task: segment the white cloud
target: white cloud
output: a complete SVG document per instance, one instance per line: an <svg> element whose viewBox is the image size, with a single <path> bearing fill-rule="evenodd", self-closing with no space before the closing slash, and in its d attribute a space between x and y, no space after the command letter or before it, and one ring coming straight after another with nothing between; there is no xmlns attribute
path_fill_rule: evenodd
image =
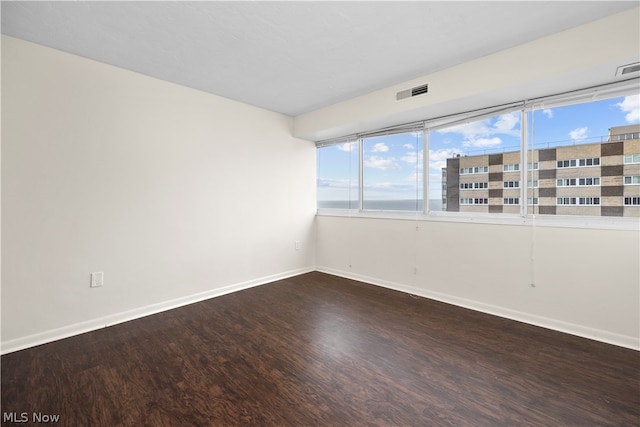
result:
<svg viewBox="0 0 640 427"><path fill-rule="evenodd" d="M375 152L387 152L389 151L389 147L384 143L380 142L381 143L376 143L373 147L372 151Z"/></svg>
<svg viewBox="0 0 640 427"><path fill-rule="evenodd" d="M452 158L459 154L459 150L453 149L442 149L438 150L429 150L429 168L441 171L441 169L446 167L446 161L448 158Z"/></svg>
<svg viewBox="0 0 640 427"><path fill-rule="evenodd" d="M499 115L492 125L492 119L487 119L455 126L438 131L441 133L456 133L461 134L464 138L463 145L469 147L493 147L502 143L502 139L491 136L496 135L520 136L519 126L520 120L520 112L516 112Z"/></svg>
<svg viewBox="0 0 640 427"><path fill-rule="evenodd" d="M407 143L403 145L403 148L411 150L415 149L415 148L412 144L408 143Z"/></svg>
<svg viewBox="0 0 640 427"><path fill-rule="evenodd" d="M570 138L573 140L581 140L587 138L588 131L588 127L583 127L572 130L569 134Z"/></svg>
<svg viewBox="0 0 640 427"><path fill-rule="evenodd" d="M414 152L409 152L404 156L400 159L403 161L409 164L414 165L418 164L417 165L418 168L422 168L424 151L422 150L416 154L415 150Z"/></svg>
<svg viewBox="0 0 640 427"><path fill-rule="evenodd" d="M442 133L457 133L461 134L466 138L471 138L477 135L487 135L491 133L490 120L486 120L478 121L459 125L436 131Z"/></svg>
<svg viewBox="0 0 640 427"><path fill-rule="evenodd" d="M356 149L357 145L357 142L349 142L351 143L346 143L338 144L337 147L339 150L347 152L350 152Z"/></svg>
<svg viewBox="0 0 640 427"><path fill-rule="evenodd" d="M553 110L551 109L543 109L542 111L547 117L548 118L553 118Z"/></svg>
<svg viewBox="0 0 640 427"><path fill-rule="evenodd" d="M404 178L405 181L416 182L422 182L423 178L423 173L417 171Z"/></svg>
<svg viewBox="0 0 640 427"><path fill-rule="evenodd" d="M501 138L497 137L491 138L477 138L467 139L463 141L463 146L470 147L494 147L500 145L502 142Z"/></svg>
<svg viewBox="0 0 640 427"><path fill-rule="evenodd" d="M500 115L494 125L493 129L492 134L496 133L501 134L515 135L516 136L520 134L519 130L515 128L520 123L520 113L518 112L511 113Z"/></svg>
<svg viewBox="0 0 640 427"><path fill-rule="evenodd" d="M618 106L622 112L626 113L625 118L627 122L631 123L640 121L640 94L635 94L637 95L626 96L622 102L616 104L617 108Z"/></svg>
<svg viewBox="0 0 640 427"><path fill-rule="evenodd" d="M400 167L397 163L394 158L383 158L379 156L371 156L370 158L364 161L364 166L366 167L384 170L392 169L396 169Z"/></svg>

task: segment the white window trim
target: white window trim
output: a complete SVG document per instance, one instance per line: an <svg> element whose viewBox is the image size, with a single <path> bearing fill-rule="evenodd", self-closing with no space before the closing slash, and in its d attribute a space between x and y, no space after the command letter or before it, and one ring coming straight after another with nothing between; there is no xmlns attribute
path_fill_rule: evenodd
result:
<svg viewBox="0 0 640 427"><path fill-rule="evenodd" d="M628 156L630 156L631 155L623 155L623 164L627 165L634 164L640 164L640 155L636 154L632 154L631 156L638 156L638 161L634 161L632 157L632 161L630 162L628 162L626 161Z"/></svg>
<svg viewBox="0 0 640 427"><path fill-rule="evenodd" d="M579 215L540 215L524 213L528 207L521 203L521 214L430 211L428 194L429 182L429 174L425 172L423 189L424 211L362 211L362 185L360 185L360 209L317 209L317 215L326 216L392 219L460 223L494 224L536 226L558 228L598 229L640 231L640 221L635 217L618 217ZM640 79L636 78L592 88L551 96L494 107L490 107L474 112L463 113L443 118L437 118L423 121L424 131L423 150L428 154L429 146L429 132L468 122L518 110L522 111L521 142L521 156L523 164L528 164L527 156L529 148L527 142L527 113L532 111L569 105L596 100L625 96L637 92L637 86ZM527 191L530 185L522 185L521 190L521 201L527 200ZM360 144L359 179L362 184L362 144ZM428 170L428 155L423 157L423 170ZM323 141L315 144L319 147L323 145L332 145L332 141ZM522 179L526 178L526 172L522 167L520 171ZM339 139L353 140L351 136Z"/></svg>
<svg viewBox="0 0 640 427"><path fill-rule="evenodd" d="M626 175L623 177L623 185L640 185L640 175ZM628 177L630 177L632 181L633 182L629 183L624 182ZM634 176L638 178L638 182L635 182L634 184L633 180Z"/></svg>
<svg viewBox="0 0 640 427"><path fill-rule="evenodd" d="M640 207L640 203L638 204L629 204L625 203L627 198L634 199L634 198L639 199L640 199L640 196L623 196L623 206L627 206L631 207L636 206Z"/></svg>

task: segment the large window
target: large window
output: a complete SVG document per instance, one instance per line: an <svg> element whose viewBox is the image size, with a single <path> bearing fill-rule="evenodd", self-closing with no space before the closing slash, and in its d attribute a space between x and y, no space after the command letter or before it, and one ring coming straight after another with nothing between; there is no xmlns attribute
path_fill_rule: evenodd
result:
<svg viewBox="0 0 640 427"><path fill-rule="evenodd" d="M357 209L359 205L359 145L357 140L324 146L317 149L317 208L350 209Z"/></svg>
<svg viewBox="0 0 640 427"><path fill-rule="evenodd" d="M451 212L478 214L612 216L640 216L637 202L640 192L640 95L633 93L629 95L593 100L593 95L629 93L630 86L622 89L618 86L583 91L503 106L472 112L355 136L348 142L319 144L318 153L318 207L384 211Z"/></svg>
<svg viewBox="0 0 640 427"><path fill-rule="evenodd" d="M529 114L530 122L529 155L539 160L539 170L529 174L528 179L539 181L538 188L530 189L528 196L539 197L539 204L528 208L529 213L548 215L612 216L637 216L639 212L625 208L624 196L633 193L632 187L625 188L625 168L630 172L634 165L627 165L640 151L640 140L632 137L637 134L638 122L638 95L563 105L546 105L536 108Z"/></svg>
<svg viewBox="0 0 640 427"><path fill-rule="evenodd" d="M518 213L518 206L514 201L519 200L520 164L520 111L515 111L436 130L430 132L428 137L429 149L429 211L467 212L502 212L506 211Z"/></svg>
<svg viewBox="0 0 640 427"><path fill-rule="evenodd" d="M423 211L423 131L410 132L363 138L363 210L378 210Z"/></svg>

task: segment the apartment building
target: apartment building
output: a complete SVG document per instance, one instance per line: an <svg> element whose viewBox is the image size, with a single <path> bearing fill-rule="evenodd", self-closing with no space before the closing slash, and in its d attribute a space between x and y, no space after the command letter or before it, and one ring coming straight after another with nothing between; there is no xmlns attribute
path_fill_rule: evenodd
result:
<svg viewBox="0 0 640 427"><path fill-rule="evenodd" d="M470 156L461 156L447 159L447 166L443 171L443 210L460 212L519 213L522 198L527 197L527 212L532 214L555 215L620 216L640 217L640 125L610 127L608 141L584 144L577 142L573 145L531 150L528 154L526 189L521 181L521 153L517 151Z"/></svg>

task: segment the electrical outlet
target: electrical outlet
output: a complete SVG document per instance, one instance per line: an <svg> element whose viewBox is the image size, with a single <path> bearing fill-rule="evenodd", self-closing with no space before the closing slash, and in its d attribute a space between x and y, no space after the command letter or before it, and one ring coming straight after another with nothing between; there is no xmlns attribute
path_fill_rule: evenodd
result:
<svg viewBox="0 0 640 427"><path fill-rule="evenodd" d="M295 249L296 251L300 250L300 241L295 241Z"/></svg>
<svg viewBox="0 0 640 427"><path fill-rule="evenodd" d="M90 287L94 288L95 287L101 287L103 286L104 278L104 273L102 272L92 272L91 274Z"/></svg>

